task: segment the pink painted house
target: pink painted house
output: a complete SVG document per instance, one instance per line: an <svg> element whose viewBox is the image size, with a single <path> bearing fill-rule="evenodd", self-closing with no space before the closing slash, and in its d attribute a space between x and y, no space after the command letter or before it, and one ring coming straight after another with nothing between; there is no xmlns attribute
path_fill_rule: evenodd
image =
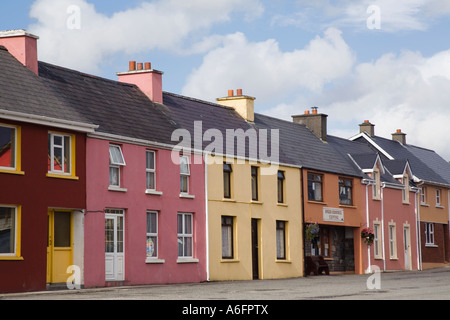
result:
<svg viewBox="0 0 450 320"><path fill-rule="evenodd" d="M82 284L86 287L164 283L198 282L207 280L205 194L205 166L201 155L172 153L172 146L179 142L171 140L172 134L178 127L174 121L170 121L155 105L162 102L161 72L147 68L133 69L119 75L119 81L113 81L43 63L42 69L47 77L54 80L54 88L61 93L66 93L65 99L98 126L97 130L86 138L86 205L84 216L84 265L80 266L82 271Z"/></svg>

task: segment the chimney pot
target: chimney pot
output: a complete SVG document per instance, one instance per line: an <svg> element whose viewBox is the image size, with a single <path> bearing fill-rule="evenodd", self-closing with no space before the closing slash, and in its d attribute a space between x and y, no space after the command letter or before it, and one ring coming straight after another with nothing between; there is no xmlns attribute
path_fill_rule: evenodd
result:
<svg viewBox="0 0 450 320"><path fill-rule="evenodd" d="M150 62L146 62L145 65L145 70L151 70L151 63Z"/></svg>
<svg viewBox="0 0 450 320"><path fill-rule="evenodd" d="M309 110L305 110L304 113L305 114L310 114L310 111Z"/></svg>
<svg viewBox="0 0 450 320"><path fill-rule="evenodd" d="M143 70L143 63L137 63L137 70Z"/></svg>
<svg viewBox="0 0 450 320"><path fill-rule="evenodd" d="M401 129L397 129L396 131L397 133L401 133Z"/></svg>
<svg viewBox="0 0 450 320"><path fill-rule="evenodd" d="M237 96L242 96L242 89L237 89Z"/></svg>
<svg viewBox="0 0 450 320"><path fill-rule="evenodd" d="M136 70L136 61L129 61L129 71L133 71Z"/></svg>
<svg viewBox="0 0 450 320"><path fill-rule="evenodd" d="M317 114L318 112L317 108L318 110L318 107L313 107L311 108L312 110L312 114Z"/></svg>
<svg viewBox="0 0 450 320"><path fill-rule="evenodd" d="M228 97L233 97L234 95L234 90L228 90Z"/></svg>

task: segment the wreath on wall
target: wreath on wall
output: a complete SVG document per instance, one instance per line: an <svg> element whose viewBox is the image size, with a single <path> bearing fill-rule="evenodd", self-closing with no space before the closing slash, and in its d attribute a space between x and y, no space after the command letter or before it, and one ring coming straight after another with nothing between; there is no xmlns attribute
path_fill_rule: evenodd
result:
<svg viewBox="0 0 450 320"><path fill-rule="evenodd" d="M372 229L370 228L364 228L361 232L361 237L363 238L365 243L370 246L371 245L373 244L374 238L374 234Z"/></svg>
<svg viewBox="0 0 450 320"><path fill-rule="evenodd" d="M308 239L310 241L314 240L317 236L318 238L319 230L319 225L316 223L310 223L306 225L306 239Z"/></svg>

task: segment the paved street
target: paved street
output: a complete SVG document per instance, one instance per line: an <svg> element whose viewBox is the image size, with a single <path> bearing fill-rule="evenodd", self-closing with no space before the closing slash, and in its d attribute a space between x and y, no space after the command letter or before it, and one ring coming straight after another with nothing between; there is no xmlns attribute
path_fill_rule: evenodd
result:
<svg viewBox="0 0 450 320"><path fill-rule="evenodd" d="M303 278L275 280L240 281L198 283L192 284L149 285L143 286L50 291L33 293L9 294L0 294L0 300L231 300L296 300L307 299L370 300L379 299L388 300L392 299L401 300L450 300L450 266L422 271L378 273L369 275L338 274L327 276L311 276Z"/></svg>

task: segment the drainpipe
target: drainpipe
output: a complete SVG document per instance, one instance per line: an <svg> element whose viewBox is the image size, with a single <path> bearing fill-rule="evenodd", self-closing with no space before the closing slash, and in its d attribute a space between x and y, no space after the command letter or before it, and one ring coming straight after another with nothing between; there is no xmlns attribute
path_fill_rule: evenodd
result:
<svg viewBox="0 0 450 320"><path fill-rule="evenodd" d="M382 232L382 245L383 263L383 271L387 270L386 269L386 265L385 248L384 221L384 194L383 190L386 186L387 185L383 182L381 185L381 214Z"/></svg>
<svg viewBox="0 0 450 320"><path fill-rule="evenodd" d="M205 236L206 240L206 281L210 281L209 259L209 225L208 204L208 193L207 172L207 153L204 153L204 164L205 170L204 168L205 199L205 224L206 232Z"/></svg>
<svg viewBox="0 0 450 320"><path fill-rule="evenodd" d="M306 274L305 258L306 254L305 239L304 235L305 225L305 208L304 197L304 193L303 174L303 168L300 168L301 190L301 201L302 227L301 232L302 236L303 256L303 276L307 275Z"/></svg>
<svg viewBox="0 0 450 320"><path fill-rule="evenodd" d="M416 214L416 228L417 240L418 258L419 262L418 267L419 265L419 270L422 270L422 259L421 240L421 227L420 220L421 222L420 213L420 202L421 204L420 195L420 188L423 184L423 182L422 182L417 185L419 188L419 193L417 193L417 197Z"/></svg>
<svg viewBox="0 0 450 320"><path fill-rule="evenodd" d="M366 204L366 225L368 229L370 225L369 218L369 207L368 200L369 202L368 193L368 187L370 183L370 181L365 179L364 178L362 182L363 184L364 182L366 191L365 190ZM372 273L371 266L371 265L370 246L367 246L368 262L367 274L368 273Z"/></svg>

